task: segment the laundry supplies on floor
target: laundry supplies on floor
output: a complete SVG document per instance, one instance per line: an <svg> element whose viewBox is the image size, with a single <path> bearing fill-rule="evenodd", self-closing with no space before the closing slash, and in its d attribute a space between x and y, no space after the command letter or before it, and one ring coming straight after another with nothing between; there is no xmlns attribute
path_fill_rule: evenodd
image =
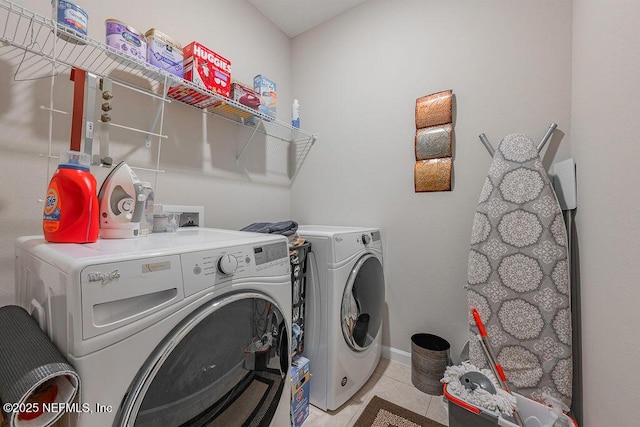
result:
<svg viewBox="0 0 640 427"><path fill-rule="evenodd" d="M480 369L468 362L463 362L459 365L448 367L442 380L444 384L444 394L448 407L448 427L455 427L549 427L561 425L569 427L578 427L577 422L562 412L569 409L561 401L545 395L545 404L534 401L516 393L510 393L504 390L499 386L499 382L492 372L486 369ZM517 413L520 422L514 417ZM557 424L558 420L566 424Z"/></svg>
<svg viewBox="0 0 640 427"><path fill-rule="evenodd" d="M474 365L468 362L462 362L461 364L447 367L444 375L441 381L446 384L447 393L453 394L463 400L485 409L507 416L511 416L516 408L517 404L516 398L505 390L501 389L496 378L490 370L478 368ZM464 381L464 376L471 373L479 374L476 377L488 382L489 386L481 381Z"/></svg>

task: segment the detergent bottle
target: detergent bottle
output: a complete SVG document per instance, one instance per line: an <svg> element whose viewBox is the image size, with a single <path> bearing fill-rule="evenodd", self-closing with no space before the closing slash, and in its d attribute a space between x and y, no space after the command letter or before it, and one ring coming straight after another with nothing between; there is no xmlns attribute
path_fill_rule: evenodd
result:
<svg viewBox="0 0 640 427"><path fill-rule="evenodd" d="M294 101L292 105L292 127L296 128L300 128L300 106L298 100L299 99L294 99Z"/></svg>
<svg viewBox="0 0 640 427"><path fill-rule="evenodd" d="M62 243L91 243L97 241L99 232L99 208L96 190L97 186L96 180L89 170L90 156L84 153L68 150L61 153L59 167L55 172L50 181L45 200L43 219L43 229L45 240L49 242Z"/></svg>

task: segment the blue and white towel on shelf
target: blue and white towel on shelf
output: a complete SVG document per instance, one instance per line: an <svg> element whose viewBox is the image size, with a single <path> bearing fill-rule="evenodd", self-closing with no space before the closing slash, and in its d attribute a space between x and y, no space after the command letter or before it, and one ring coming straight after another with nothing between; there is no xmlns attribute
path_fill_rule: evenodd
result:
<svg viewBox="0 0 640 427"><path fill-rule="evenodd" d="M286 236L290 236L297 232L298 226L297 222L290 220L285 221L277 222L274 223L266 222L253 223L241 229L240 231L254 232L272 234L280 234Z"/></svg>
<svg viewBox="0 0 640 427"><path fill-rule="evenodd" d="M241 229L240 231L254 232L272 234L279 234L287 237L289 242L289 247L294 248L298 247L305 243L305 239L300 237L297 232L298 226L297 222L290 220L272 223L266 222L253 223Z"/></svg>

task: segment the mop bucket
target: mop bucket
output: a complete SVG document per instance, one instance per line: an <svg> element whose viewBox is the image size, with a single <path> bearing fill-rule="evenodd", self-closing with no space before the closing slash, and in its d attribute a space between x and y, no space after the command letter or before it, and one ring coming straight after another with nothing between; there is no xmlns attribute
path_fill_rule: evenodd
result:
<svg viewBox="0 0 640 427"><path fill-rule="evenodd" d="M482 408L464 400L447 389L447 383L445 383L443 389L443 393L448 403L449 427L493 427L497 426L506 427L519 427L512 419L503 417L501 413ZM513 392L511 393L516 397L518 410L526 427L548 427L552 426L554 419L552 415L552 408ZM578 427L576 421L569 417L571 427Z"/></svg>

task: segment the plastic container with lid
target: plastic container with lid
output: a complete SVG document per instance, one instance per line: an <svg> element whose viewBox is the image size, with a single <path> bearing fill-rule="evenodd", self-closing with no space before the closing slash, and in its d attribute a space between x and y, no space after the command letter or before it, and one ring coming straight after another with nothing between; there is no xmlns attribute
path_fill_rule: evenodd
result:
<svg viewBox="0 0 640 427"><path fill-rule="evenodd" d="M142 33L125 23L116 19L105 19L106 35L106 44L111 50L119 52L131 58L142 62L146 62L146 58L147 50L146 41Z"/></svg>
<svg viewBox="0 0 640 427"><path fill-rule="evenodd" d="M90 155L83 153L69 150L61 153L59 167L51 178L46 196L43 217L43 229L45 240L58 243L91 243L97 241L99 232L99 205L97 195L97 183L89 168L90 162Z"/></svg>
<svg viewBox="0 0 640 427"><path fill-rule="evenodd" d="M175 75L182 79L183 77L183 55L182 46L175 40L154 28L152 28L145 33L145 38L147 45L147 60L149 64Z"/></svg>
<svg viewBox="0 0 640 427"><path fill-rule="evenodd" d="M75 44L86 44L86 40L88 23L89 18L87 12L73 2L64 0L51 0L53 12L53 19L57 24L57 35L62 39Z"/></svg>
<svg viewBox="0 0 640 427"><path fill-rule="evenodd" d="M145 197L144 211L141 217L140 226L140 235L144 236L152 233L153 223L154 194L154 193L150 182L141 182L143 189L143 193Z"/></svg>

